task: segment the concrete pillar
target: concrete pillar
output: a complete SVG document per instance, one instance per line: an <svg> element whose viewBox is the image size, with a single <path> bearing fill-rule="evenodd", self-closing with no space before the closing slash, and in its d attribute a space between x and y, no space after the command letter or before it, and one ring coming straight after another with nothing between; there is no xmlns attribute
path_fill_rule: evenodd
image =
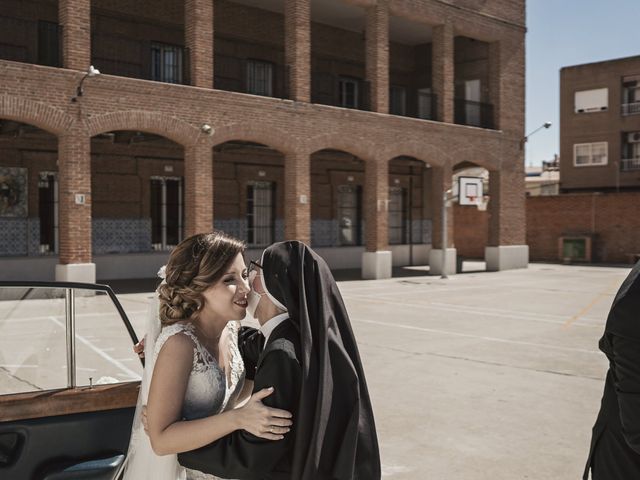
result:
<svg viewBox="0 0 640 480"><path fill-rule="evenodd" d="M365 245L365 252L362 259L362 276L366 279L390 278L392 271L392 256L388 246L388 162L383 160L372 160L365 161L364 211L365 229L366 240Z"/></svg>
<svg viewBox="0 0 640 480"><path fill-rule="evenodd" d="M83 71L87 71L91 63L91 22L90 18L91 0L58 0L58 11L59 23L62 28L62 60L64 68Z"/></svg>
<svg viewBox="0 0 640 480"><path fill-rule="evenodd" d="M213 183L212 148L209 141L201 137L198 142L185 148L184 162L184 170L185 226L185 238L194 234L210 232L213 228Z"/></svg>
<svg viewBox="0 0 640 480"><path fill-rule="evenodd" d="M432 177L431 200L432 216L433 220L432 225L432 249L429 256L430 274L435 275L439 275L443 273L443 244L442 240L443 222L443 218L442 211L444 199L444 192L452 188L452 170L450 164L445 166L435 167L431 169ZM456 273L456 250L453 243L454 235L454 224L453 209L449 201L446 210L447 236L445 273L448 275Z"/></svg>
<svg viewBox="0 0 640 480"><path fill-rule="evenodd" d="M311 49L310 18L310 0L285 0L285 54L288 71L289 93L289 98L297 101L306 102L310 101L311 82L310 73Z"/></svg>
<svg viewBox="0 0 640 480"><path fill-rule="evenodd" d="M70 281L94 283L96 279L95 265L92 261L92 212L90 138L79 132L70 132L59 137L58 142L59 194L59 263L56 267L55 279L59 281Z"/></svg>
<svg viewBox="0 0 640 480"><path fill-rule="evenodd" d="M495 271L518 268L526 268L528 264L529 250L526 244L526 225L524 171L523 160L516 147L513 152L516 157L516 163L512 162L499 171L490 171L489 182L489 241L485 251L485 259L488 271Z"/></svg>
<svg viewBox="0 0 640 480"><path fill-rule="evenodd" d="M453 28L451 24L446 23L444 24L435 26L433 30L432 53L432 91L437 97L437 120L447 123L454 123L454 66L455 62L454 53L454 39Z"/></svg>
<svg viewBox="0 0 640 480"><path fill-rule="evenodd" d="M189 64L190 84L197 87L213 89L214 69L214 0L185 0L185 44L189 53Z"/></svg>
<svg viewBox="0 0 640 480"><path fill-rule="evenodd" d="M366 77L370 87L370 109L375 112L384 113L389 113L389 10L387 0L378 0L375 5L368 8L366 14Z"/></svg>
<svg viewBox="0 0 640 480"><path fill-rule="evenodd" d="M311 192L310 185L310 155L307 153L289 153L285 155L285 179L284 184L285 192L285 240L297 240L310 244L311 239L310 232L310 226L311 222L310 211Z"/></svg>

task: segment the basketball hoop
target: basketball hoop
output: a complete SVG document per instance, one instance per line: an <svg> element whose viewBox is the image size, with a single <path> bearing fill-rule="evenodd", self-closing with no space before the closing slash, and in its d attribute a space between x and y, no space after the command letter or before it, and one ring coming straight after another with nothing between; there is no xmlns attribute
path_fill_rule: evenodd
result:
<svg viewBox="0 0 640 480"><path fill-rule="evenodd" d="M469 205L475 205L477 206L476 200L477 196L473 195L467 195L466 197Z"/></svg>

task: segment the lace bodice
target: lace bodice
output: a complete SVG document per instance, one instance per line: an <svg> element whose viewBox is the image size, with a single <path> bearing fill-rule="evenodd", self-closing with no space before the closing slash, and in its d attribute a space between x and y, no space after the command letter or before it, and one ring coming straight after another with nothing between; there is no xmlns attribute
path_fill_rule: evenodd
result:
<svg viewBox="0 0 640 480"><path fill-rule="evenodd" d="M175 334L183 334L190 338L194 344L193 355L193 363L185 395L182 412L185 419L190 420L213 415L233 407L244 384L244 365L238 348L237 341L239 326L238 322L229 322L226 327L229 338L229 357L230 374L228 379L216 360L200 342L195 333L195 327L191 324L176 323L163 328L156 342L154 352L156 358L166 341Z"/></svg>

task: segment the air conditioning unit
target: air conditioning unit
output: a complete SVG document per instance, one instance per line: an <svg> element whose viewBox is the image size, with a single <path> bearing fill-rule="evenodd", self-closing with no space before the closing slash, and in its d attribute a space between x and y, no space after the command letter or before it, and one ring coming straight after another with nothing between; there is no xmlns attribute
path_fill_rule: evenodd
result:
<svg viewBox="0 0 640 480"><path fill-rule="evenodd" d="M627 143L640 143L640 132L629 132L627 135Z"/></svg>

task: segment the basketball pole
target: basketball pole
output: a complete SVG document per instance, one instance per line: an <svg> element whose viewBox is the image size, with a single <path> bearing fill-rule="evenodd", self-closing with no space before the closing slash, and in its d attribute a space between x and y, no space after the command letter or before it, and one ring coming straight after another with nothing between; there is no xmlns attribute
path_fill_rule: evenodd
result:
<svg viewBox="0 0 640 480"><path fill-rule="evenodd" d="M442 212L442 262L441 279L449 279L446 273L447 247L447 207L448 195L453 191L450 189L444 191L443 195Z"/></svg>

